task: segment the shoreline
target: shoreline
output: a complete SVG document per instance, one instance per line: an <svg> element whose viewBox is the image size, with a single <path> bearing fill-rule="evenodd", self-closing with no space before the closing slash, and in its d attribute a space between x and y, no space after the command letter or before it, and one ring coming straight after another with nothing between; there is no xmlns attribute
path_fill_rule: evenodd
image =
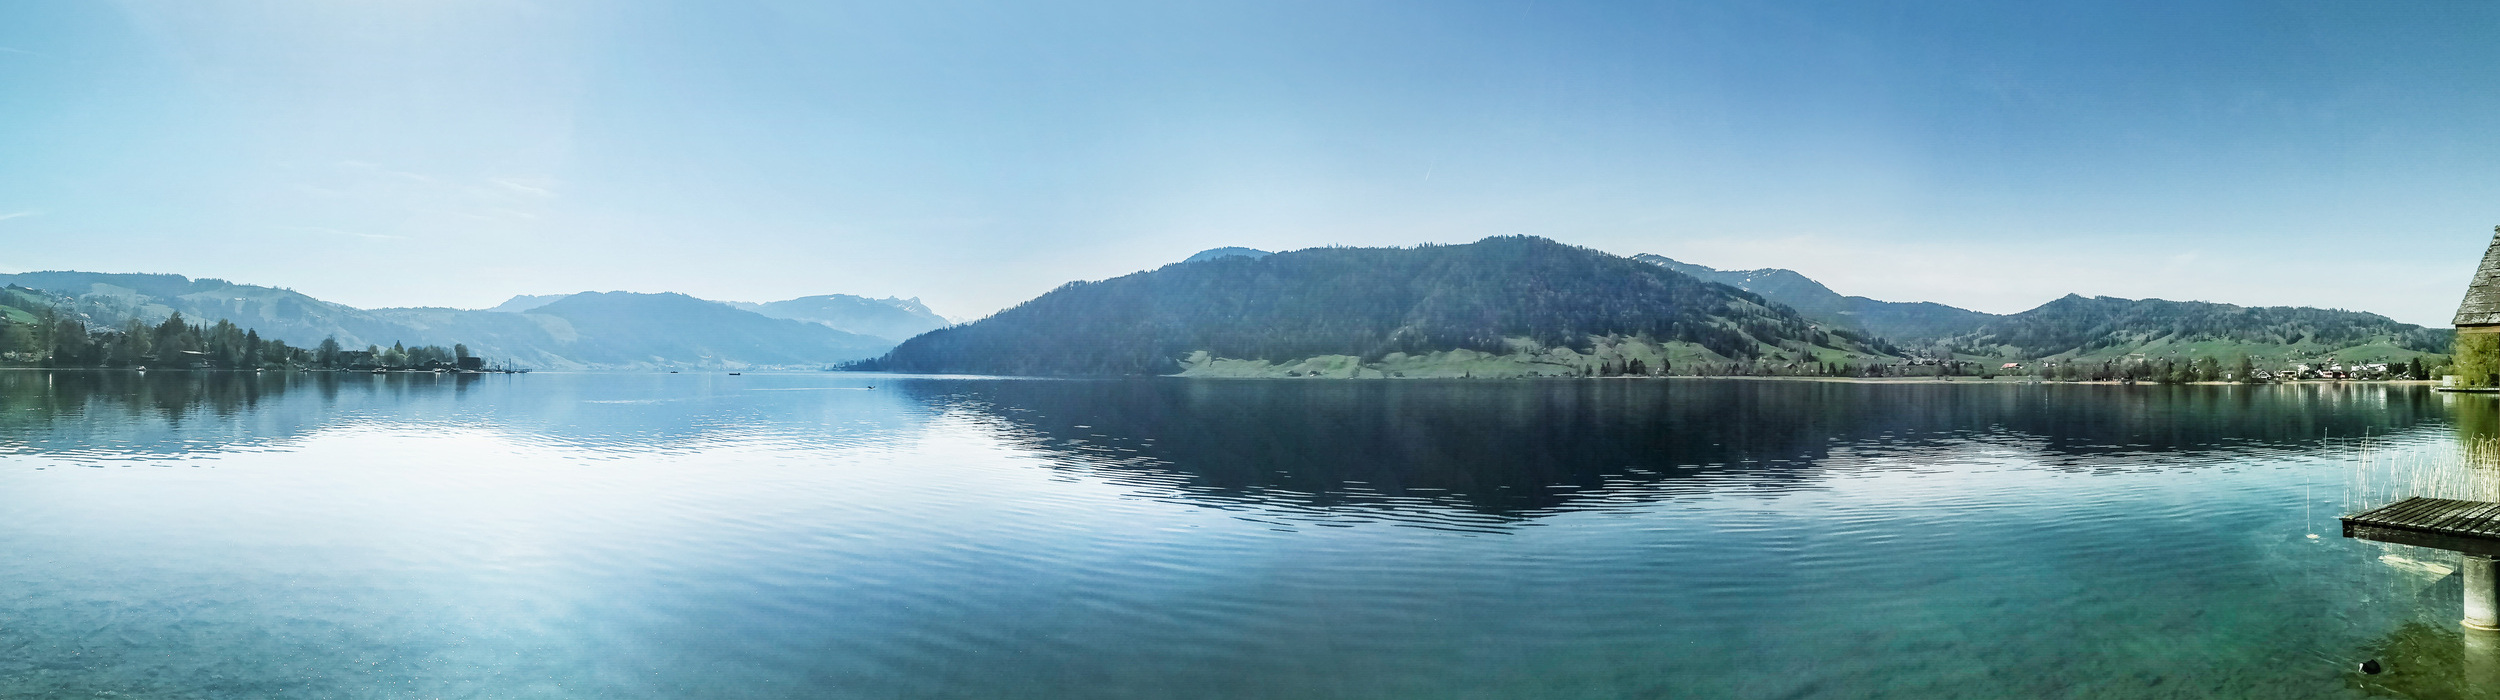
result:
<svg viewBox="0 0 2500 700"><path fill-rule="evenodd" d="M2118 381L2050 381L2027 377L1836 377L1814 376L1701 376L1697 375L1588 377L1576 376L1464 377L1340 377L1214 376L1172 374L1154 376L1161 378L1220 381L1425 381L1446 380L1469 381L1604 381L1727 380L1888 384L2076 385L2089 386L2244 386L2369 384L2380 385L2420 385L2438 387L2440 380L2309 380L2275 381L2251 384L2233 381L2191 382L2168 384L2152 381L2141 381L2131 384Z"/></svg>
<svg viewBox="0 0 2500 700"><path fill-rule="evenodd" d="M1595 381L1726 380L1871 384L1963 384L2004 385L2150 386L2245 386L2366 384L2379 385L2418 385L2440 388L2441 380L2309 380L2273 381L2251 384L2231 381L2164 383L2153 381L2049 381L2027 376L1973 377L1884 377L1675 375L1661 376L1624 375L1594 377L1569 375L1461 377L1436 376L1416 377L1369 376L1234 376L1177 374L1081 377L1076 376L964 375L919 375L932 378L973 377L1050 380L1117 379L1153 378L1204 381L1529 381L1540 382ZM494 371L472 372L434 372L426 370L393 370L381 373L345 370L308 370L173 369L0 367L0 371L51 372L55 371L210 374L334 374L354 375L441 374L450 375L523 374L528 372ZM626 370L589 370L593 373L642 374L667 371L630 369ZM812 373L820 370L784 369L746 369L742 372ZM2500 393L2500 389L2456 389L2445 389L2457 393ZM895 374L884 372L846 372L856 374ZM727 371L707 368L693 372Z"/></svg>

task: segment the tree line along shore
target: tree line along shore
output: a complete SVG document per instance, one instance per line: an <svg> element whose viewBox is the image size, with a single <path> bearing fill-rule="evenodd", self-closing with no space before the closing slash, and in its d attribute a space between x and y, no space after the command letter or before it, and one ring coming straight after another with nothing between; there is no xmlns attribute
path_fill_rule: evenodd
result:
<svg viewBox="0 0 2500 700"><path fill-rule="evenodd" d="M192 324L178 312L153 325L132 318L117 328L91 328L85 321L64 315L46 314L25 320L0 320L0 366L84 369L276 370L508 372L516 369L492 366L486 359L471 354L465 345L369 346L361 350L345 348L333 337L310 348L295 347L223 319L210 324Z"/></svg>
<svg viewBox="0 0 2500 700"><path fill-rule="evenodd" d="M1841 357L1819 360L1730 361L1698 355L1701 349L1635 339L1604 339L1585 349L1540 347L1522 340L1509 354L1456 350L1417 354L1393 353L1373 360L1351 355L1325 355L1281 362L1219 358L1201 350L1180 360L1177 376L1207 378L1326 379L1432 379L1741 377L1852 380L2014 379L2082 383L2266 383L2315 380L2422 381L2438 378L2451 369L2442 356L2418 356L2405 361L2379 363L2341 362L2330 359L2262 363L2246 355L2227 361L2215 357L2177 358L2054 359L2023 362L1953 359Z"/></svg>

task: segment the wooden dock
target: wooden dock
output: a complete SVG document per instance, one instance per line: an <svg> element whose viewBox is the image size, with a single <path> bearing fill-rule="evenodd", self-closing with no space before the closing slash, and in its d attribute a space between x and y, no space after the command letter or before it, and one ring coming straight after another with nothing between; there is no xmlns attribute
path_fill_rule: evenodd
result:
<svg viewBox="0 0 2500 700"><path fill-rule="evenodd" d="M2342 518L2344 537L2425 547L2490 557L2500 557L2500 503L2419 497L2412 497L2389 505Z"/></svg>
<svg viewBox="0 0 2500 700"><path fill-rule="evenodd" d="M2392 504L2341 518L2344 537L2454 551L2461 554L2460 570L2464 592L2464 626L2480 630L2500 630L2500 567L2495 567L2494 557L2500 557L2500 503L2419 497L2411 497Z"/></svg>

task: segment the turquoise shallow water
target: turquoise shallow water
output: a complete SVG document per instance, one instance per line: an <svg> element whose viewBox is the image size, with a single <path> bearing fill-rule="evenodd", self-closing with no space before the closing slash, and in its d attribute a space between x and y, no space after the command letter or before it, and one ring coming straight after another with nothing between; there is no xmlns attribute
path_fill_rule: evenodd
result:
<svg viewBox="0 0 2500 700"><path fill-rule="evenodd" d="M0 372L0 697L1386 698L2263 697L2454 696L2478 666L2455 625L2456 583L2435 553L2341 540L2333 517L2378 494L2356 486L2357 439L2369 435L2378 457L2435 461L2453 453L2458 417L2485 410L2412 386L2179 387L1876 385L1715 380L1499 382L1062 381L918 378L852 374L415 376ZM2365 680L2348 669L2370 657L2388 658L2392 673Z"/></svg>

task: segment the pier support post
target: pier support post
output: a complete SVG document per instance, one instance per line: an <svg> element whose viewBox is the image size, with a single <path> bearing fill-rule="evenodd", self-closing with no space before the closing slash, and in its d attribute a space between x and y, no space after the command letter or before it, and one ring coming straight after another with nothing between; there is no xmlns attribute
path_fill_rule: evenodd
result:
<svg viewBox="0 0 2500 700"><path fill-rule="evenodd" d="M2500 631L2467 628L2463 630L2461 668L2461 678L2466 689L2483 689L2500 688Z"/></svg>
<svg viewBox="0 0 2500 700"><path fill-rule="evenodd" d="M2496 588L2494 558L2468 554L2462 556L2461 577L2464 589L2463 598L2464 626L2480 630L2500 630L2500 588Z"/></svg>

